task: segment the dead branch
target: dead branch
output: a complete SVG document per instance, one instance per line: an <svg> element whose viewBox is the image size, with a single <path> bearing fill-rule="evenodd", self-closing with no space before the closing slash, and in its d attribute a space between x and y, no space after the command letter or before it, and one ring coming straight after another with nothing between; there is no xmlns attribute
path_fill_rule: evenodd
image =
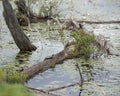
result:
<svg viewBox="0 0 120 96"><path fill-rule="evenodd" d="M82 74L79 66L77 62L76 66L79 72L81 83L80 81L81 86L82 86L84 82Z"/></svg>
<svg viewBox="0 0 120 96"><path fill-rule="evenodd" d="M107 41L103 35L99 35L95 37L95 39L97 47L107 52L108 55L112 55L119 56L120 54L116 48L114 48L114 47L108 40Z"/></svg>
<svg viewBox="0 0 120 96"><path fill-rule="evenodd" d="M47 90L48 92L55 91L63 89L70 87L77 86L75 85L80 85L80 83L75 83L73 84L72 84L60 87L52 89Z"/></svg>
<svg viewBox="0 0 120 96"><path fill-rule="evenodd" d="M90 20L92 21L86 20L74 20L78 23L82 23L89 24L109 24L116 23L120 23L119 19L118 21L113 20L107 21L94 21ZM70 19L59 19L61 22L62 23L67 22L72 20Z"/></svg>
<svg viewBox="0 0 120 96"><path fill-rule="evenodd" d="M114 20L108 21L90 21L84 20L80 20L76 22L80 23L93 24L109 24L116 23L120 23L120 21L112 21Z"/></svg>

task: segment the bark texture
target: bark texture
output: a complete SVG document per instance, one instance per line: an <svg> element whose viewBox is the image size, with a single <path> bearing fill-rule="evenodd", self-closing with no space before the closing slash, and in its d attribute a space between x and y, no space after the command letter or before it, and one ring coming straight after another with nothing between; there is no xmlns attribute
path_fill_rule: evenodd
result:
<svg viewBox="0 0 120 96"><path fill-rule="evenodd" d="M70 59L80 56L80 53L79 55L77 54L73 54L73 52L75 49L75 45L70 45L68 46L62 51L48 58L45 58L44 61L41 62L32 66L27 69L22 71L22 73L27 74L28 75L28 79L29 79L37 74L37 73L46 71L47 70L50 68L54 68L56 64L61 64L65 61L63 60Z"/></svg>
<svg viewBox="0 0 120 96"><path fill-rule="evenodd" d="M31 43L29 39L24 33L19 24L15 14L11 5L8 0L2 0L3 4L4 10L3 14L7 25L9 29L16 44L20 50L21 51L29 51L36 50L36 47L32 44Z"/></svg>
<svg viewBox="0 0 120 96"><path fill-rule="evenodd" d="M26 4L26 1L24 0L17 0L18 1L15 1L16 6L17 5L18 10L17 17L20 24L20 25L25 26L26 26L30 23L36 23L37 21L37 17Z"/></svg>

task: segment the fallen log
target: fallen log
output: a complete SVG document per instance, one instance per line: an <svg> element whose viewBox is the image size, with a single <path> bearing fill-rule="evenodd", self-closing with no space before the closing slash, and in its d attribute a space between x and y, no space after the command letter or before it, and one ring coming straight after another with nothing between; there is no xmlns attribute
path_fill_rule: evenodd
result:
<svg viewBox="0 0 120 96"><path fill-rule="evenodd" d="M57 65L55 64L62 64L65 60L74 58L82 56L79 52L79 54L76 54L74 53L75 49L75 45L71 43L69 44L66 45L68 46L65 46L64 50L54 55L53 55L49 58L45 58L44 61L41 62L32 66L27 69L22 71L22 73L27 74L28 76L27 80L28 79L29 79L40 72L43 72L49 69L49 68L53 68ZM98 45L103 48L105 49L108 54L108 55L112 55L119 56L120 54L115 50L113 46L109 45L111 44L106 42L108 41L101 39L103 38L97 38L96 41L97 45Z"/></svg>
<svg viewBox="0 0 120 96"><path fill-rule="evenodd" d="M103 21L94 21L90 20L92 21L86 20L76 20L77 23L81 23L90 24L109 24L116 23L114 24L120 23L119 19L118 21L116 20ZM60 19L61 22L70 21L72 20L69 19Z"/></svg>
<svg viewBox="0 0 120 96"><path fill-rule="evenodd" d="M120 54L116 48L107 40L106 40L104 36L100 34L101 35L96 36L95 39L97 47L102 50L106 51L108 55L112 55L119 56Z"/></svg>
<svg viewBox="0 0 120 96"><path fill-rule="evenodd" d="M106 51L108 55L112 55L119 56L120 54L116 48L107 40L106 39L103 35L100 34L95 36L94 34L95 38L95 46L99 47L97 48L105 51ZM80 24L82 23L78 23L78 21L68 21L67 23L66 21L67 27L67 29L74 30L72 31L82 30L80 29L86 30L82 27L84 26ZM86 33L90 35L93 34L93 33L85 31ZM105 23L104 21L103 23Z"/></svg>
<svg viewBox="0 0 120 96"><path fill-rule="evenodd" d="M23 73L28 75L28 79L32 77L38 73L41 72L45 71L50 68L55 67L56 64L60 64L64 62L65 60L74 58L82 56L82 54L80 54L80 51L78 54L74 53L74 52L76 48L75 44L73 43L67 43L63 51L60 52L54 55L53 55L49 58L45 58L44 61L41 62L30 67L26 70L23 71ZM120 55L118 51L111 45L113 44L109 44L111 43L107 41L104 36L100 35L96 36L95 37L95 47L96 45L98 49L99 47L102 51L104 48L104 51L106 51L108 55L113 55L118 56ZM72 27L76 29L74 30L81 30L81 27L82 25L74 21L73 24L74 27ZM89 35L94 33L86 32L86 34L88 34ZM77 29L76 27L77 25Z"/></svg>
<svg viewBox="0 0 120 96"><path fill-rule="evenodd" d="M68 59L72 59L73 58L78 57L78 54L73 54L73 52L75 49L75 45L71 45L69 46L68 46L62 51L52 56L50 57L52 58L45 58L44 61L41 62L32 66L27 69L22 71L22 73L27 74L28 78L27 79L31 78L32 77L38 73L41 72L43 72L49 69L50 68L56 67L54 66L57 64L62 64L64 60Z"/></svg>

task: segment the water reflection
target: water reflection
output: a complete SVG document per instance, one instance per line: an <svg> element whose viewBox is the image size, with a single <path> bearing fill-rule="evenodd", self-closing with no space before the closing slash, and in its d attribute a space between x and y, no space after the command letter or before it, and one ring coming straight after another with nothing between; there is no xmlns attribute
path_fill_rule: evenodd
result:
<svg viewBox="0 0 120 96"><path fill-rule="evenodd" d="M48 90L61 87L64 86L73 84L77 82L81 82L81 77L79 76L82 76L83 80L83 85L81 86L78 85L71 87L66 88L59 90L54 91L54 93L64 94L62 95L65 96L79 96L79 94L86 96L90 95L95 96L98 94L100 94L97 96L103 96L108 93L109 95L106 96L110 96L109 92L110 91L112 91L114 95L116 96L120 93L116 88L119 88L120 86L118 82L120 82L119 75L120 77L119 71L120 67L116 69L115 68L119 66L118 62L120 61L119 56L118 58L114 58L114 60L113 61L113 57L105 57L107 58L91 59L86 60L81 58L65 61L63 65L58 65L54 70L52 69L47 70L47 71L36 76L27 83L27 87L28 86L40 89ZM78 66L81 72L81 75L80 73L76 67L76 64L78 64ZM113 88L109 86L114 86L114 88ZM113 64L114 62L114 66ZM117 95L115 95L116 93Z"/></svg>

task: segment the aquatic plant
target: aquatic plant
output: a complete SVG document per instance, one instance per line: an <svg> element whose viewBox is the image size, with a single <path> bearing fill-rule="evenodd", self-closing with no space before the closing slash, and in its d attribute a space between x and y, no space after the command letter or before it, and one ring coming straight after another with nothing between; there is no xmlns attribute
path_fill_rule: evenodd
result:
<svg viewBox="0 0 120 96"><path fill-rule="evenodd" d="M10 83L22 83L22 84L26 81L27 75L16 71L12 71L14 72L11 72L5 75L8 75L6 77L6 81Z"/></svg>
<svg viewBox="0 0 120 96"><path fill-rule="evenodd" d="M79 54L85 56L86 57L90 57L90 55L94 50L92 43L94 42L94 35L90 35L86 33L85 32L84 30L80 30L76 32L72 32L71 35L74 39L75 47L76 47L75 50L75 54Z"/></svg>
<svg viewBox="0 0 120 96"><path fill-rule="evenodd" d="M11 66L7 67L9 66L2 68L0 68L0 82L4 82L2 81L9 83L17 83L24 84L24 83L27 79L27 75L22 73L15 70L13 70L9 67Z"/></svg>
<svg viewBox="0 0 120 96"><path fill-rule="evenodd" d="M5 73L4 75L3 69L0 69L0 83L4 81Z"/></svg>

